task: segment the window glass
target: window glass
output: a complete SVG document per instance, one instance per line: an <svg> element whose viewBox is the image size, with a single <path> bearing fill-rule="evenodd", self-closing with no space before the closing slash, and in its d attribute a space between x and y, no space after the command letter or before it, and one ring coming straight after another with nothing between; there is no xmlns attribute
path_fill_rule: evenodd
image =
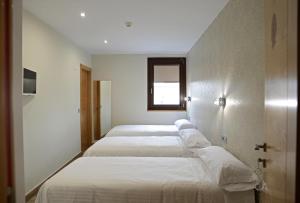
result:
<svg viewBox="0 0 300 203"><path fill-rule="evenodd" d="M154 68L154 83L153 87L154 87L153 91L154 97L154 105L179 105L180 103L180 82L179 84L180 79L179 75L180 71L180 66L178 65L155 65Z"/></svg>
<svg viewBox="0 0 300 203"><path fill-rule="evenodd" d="M148 58L147 64L148 62L147 77L148 80L147 85L147 110L186 110L186 102L184 99L186 96L186 58L182 57L158 57L156 58Z"/></svg>

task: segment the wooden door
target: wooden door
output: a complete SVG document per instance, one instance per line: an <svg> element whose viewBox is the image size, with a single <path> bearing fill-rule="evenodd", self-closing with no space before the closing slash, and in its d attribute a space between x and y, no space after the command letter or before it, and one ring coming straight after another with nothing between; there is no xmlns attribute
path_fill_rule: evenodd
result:
<svg viewBox="0 0 300 203"><path fill-rule="evenodd" d="M100 85L100 81L93 81L93 109L94 127L94 138L95 140L99 140L101 137L101 115L101 106L100 101L101 95L100 90L101 92Z"/></svg>
<svg viewBox="0 0 300 203"><path fill-rule="evenodd" d="M11 103L11 71L12 67L11 60L12 62L11 53L11 13L11 1L7 0L0 0L0 202L3 203L10 201L11 196L8 196L7 192L9 187L11 188L13 187L12 180L13 182L12 167L11 144L12 128L11 130L12 123L12 119L11 114L12 110Z"/></svg>
<svg viewBox="0 0 300 203"><path fill-rule="evenodd" d="M80 110L81 130L81 149L83 153L91 144L92 142L92 124L91 103L91 69L86 66L82 65L81 64L80 73Z"/></svg>
<svg viewBox="0 0 300 203"><path fill-rule="evenodd" d="M297 0L265 0L265 28L266 54L265 97L265 138L268 147L265 156L267 162L264 172L264 178L266 182L266 188L262 195L263 202L269 203L282 203L295 201L295 176L296 172L295 167L296 156L297 110Z"/></svg>

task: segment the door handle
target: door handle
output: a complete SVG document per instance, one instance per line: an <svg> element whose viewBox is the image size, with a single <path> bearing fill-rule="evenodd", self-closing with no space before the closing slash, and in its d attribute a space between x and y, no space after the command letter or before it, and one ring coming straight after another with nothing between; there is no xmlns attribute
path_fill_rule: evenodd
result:
<svg viewBox="0 0 300 203"><path fill-rule="evenodd" d="M257 162L260 163L262 163L263 168L266 168L266 164L267 160L262 158L258 158Z"/></svg>
<svg viewBox="0 0 300 203"><path fill-rule="evenodd" d="M268 151L267 150L267 144L265 143L261 144L263 145L256 144L254 149L257 150L263 149L264 152Z"/></svg>

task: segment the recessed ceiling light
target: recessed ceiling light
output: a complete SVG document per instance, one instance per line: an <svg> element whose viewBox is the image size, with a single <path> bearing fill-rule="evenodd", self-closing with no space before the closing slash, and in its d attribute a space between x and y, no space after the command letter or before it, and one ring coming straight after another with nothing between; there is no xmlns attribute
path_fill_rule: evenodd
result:
<svg viewBox="0 0 300 203"><path fill-rule="evenodd" d="M125 24L125 26L129 28L130 27L132 27L133 23L130 21L126 21Z"/></svg>
<svg viewBox="0 0 300 203"><path fill-rule="evenodd" d="M82 18L86 17L86 16L85 12L81 12L80 15Z"/></svg>
<svg viewBox="0 0 300 203"><path fill-rule="evenodd" d="M104 40L104 43L107 44L109 42L106 40Z"/></svg>

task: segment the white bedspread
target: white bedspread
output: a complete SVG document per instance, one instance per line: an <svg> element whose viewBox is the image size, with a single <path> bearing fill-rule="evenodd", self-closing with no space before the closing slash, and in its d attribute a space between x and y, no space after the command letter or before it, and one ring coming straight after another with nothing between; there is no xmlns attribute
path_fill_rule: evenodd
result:
<svg viewBox="0 0 300 203"><path fill-rule="evenodd" d="M177 157L190 156L181 139L179 136L132 136L134 137L126 136L128 137L122 136L118 136L116 137L105 137L98 141L89 148L84 154L84 156L128 156L161 157Z"/></svg>
<svg viewBox="0 0 300 203"><path fill-rule="evenodd" d="M174 125L120 125L113 128L107 133L106 137L111 136L178 136L178 130L176 126Z"/></svg>
<svg viewBox="0 0 300 203"><path fill-rule="evenodd" d="M139 157L85 157L77 160L50 179L41 187L37 196L36 203L69 203L73 202L88 203L96 202L103 203L224 203L253 203L254 196L252 192L232 193L225 192L212 182L208 175L205 167L200 159L195 158Z"/></svg>

